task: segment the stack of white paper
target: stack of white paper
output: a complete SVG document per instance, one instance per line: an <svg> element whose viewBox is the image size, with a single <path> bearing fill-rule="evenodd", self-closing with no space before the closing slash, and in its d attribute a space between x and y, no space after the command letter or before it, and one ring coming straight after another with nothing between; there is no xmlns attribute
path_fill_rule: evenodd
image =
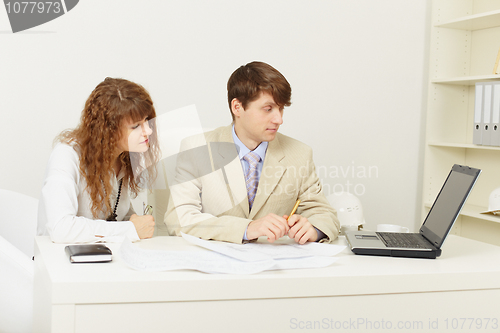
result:
<svg viewBox="0 0 500 333"><path fill-rule="evenodd" d="M205 249L198 251L165 251L141 249L137 244L133 244L129 241L124 242L121 247L121 254L124 261L131 267L138 270L153 271L164 271L186 269L191 269L209 273L246 274L252 274L267 270L311 268L317 268L329 266L337 260L333 256L344 250L345 246L316 243L308 243L303 245L293 244L250 243L244 244L237 244L203 240L193 236L183 234L183 238L189 242Z"/></svg>
<svg viewBox="0 0 500 333"><path fill-rule="evenodd" d="M247 274L252 274L260 272L275 266L272 260L252 262L250 263L234 259L215 252L207 251L182 251L150 250L142 249L137 245L126 239L122 244L120 250L122 259L131 267L137 270L146 271L164 271L188 269L196 270L207 273Z"/></svg>

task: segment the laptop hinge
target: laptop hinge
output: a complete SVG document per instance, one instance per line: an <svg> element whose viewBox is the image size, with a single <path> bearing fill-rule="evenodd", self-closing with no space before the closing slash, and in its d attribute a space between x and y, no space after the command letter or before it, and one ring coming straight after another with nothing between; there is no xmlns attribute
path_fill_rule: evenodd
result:
<svg viewBox="0 0 500 333"><path fill-rule="evenodd" d="M423 234L422 230L420 230L420 233L425 240L432 245L435 249L439 249L438 246L431 241Z"/></svg>

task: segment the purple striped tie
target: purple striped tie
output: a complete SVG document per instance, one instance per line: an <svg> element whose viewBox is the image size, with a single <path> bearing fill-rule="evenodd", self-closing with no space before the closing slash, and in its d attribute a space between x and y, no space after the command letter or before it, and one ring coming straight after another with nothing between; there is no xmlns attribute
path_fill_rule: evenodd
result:
<svg viewBox="0 0 500 333"><path fill-rule="evenodd" d="M250 152L243 157L248 163L249 167L245 176L248 199L250 209L251 209L256 195L256 191L258 186L258 171L257 166L261 158L257 154Z"/></svg>

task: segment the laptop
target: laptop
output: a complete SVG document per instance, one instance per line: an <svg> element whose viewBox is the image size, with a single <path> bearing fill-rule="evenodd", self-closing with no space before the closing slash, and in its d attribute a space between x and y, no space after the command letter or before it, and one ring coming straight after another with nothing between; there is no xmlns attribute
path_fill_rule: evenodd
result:
<svg viewBox="0 0 500 333"><path fill-rule="evenodd" d="M441 255L441 248L480 174L482 170L455 164L449 174L418 233L404 233L361 231L346 231L346 240L353 253L363 255L370 255L417 258L435 258Z"/></svg>

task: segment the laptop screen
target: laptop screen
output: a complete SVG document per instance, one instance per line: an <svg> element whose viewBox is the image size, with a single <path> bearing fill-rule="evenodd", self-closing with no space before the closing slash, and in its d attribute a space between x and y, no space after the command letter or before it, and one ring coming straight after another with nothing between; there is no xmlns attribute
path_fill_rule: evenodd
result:
<svg viewBox="0 0 500 333"><path fill-rule="evenodd" d="M480 173L482 170L471 168L466 166L454 165L424 222L420 230L423 235L437 247L440 248L444 240L451 229Z"/></svg>

